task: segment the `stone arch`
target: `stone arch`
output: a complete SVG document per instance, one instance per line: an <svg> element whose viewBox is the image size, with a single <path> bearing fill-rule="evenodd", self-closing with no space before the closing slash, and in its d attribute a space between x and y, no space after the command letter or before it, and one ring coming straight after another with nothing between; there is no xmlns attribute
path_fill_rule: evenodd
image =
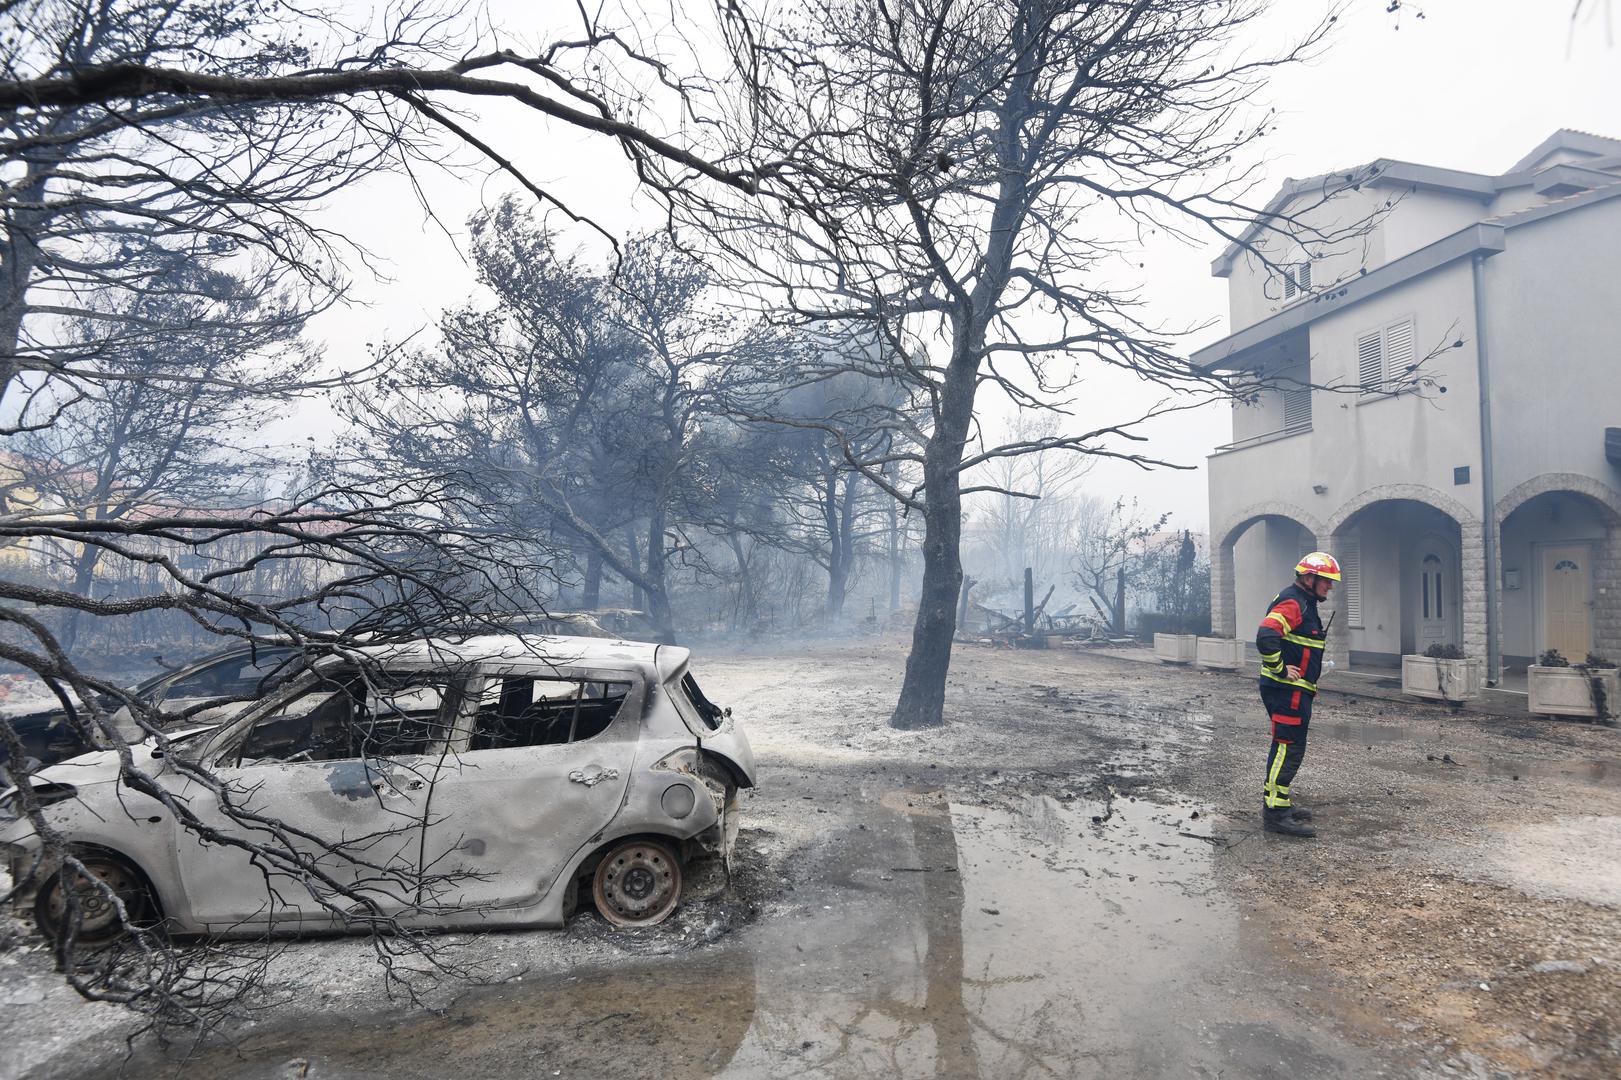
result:
<svg viewBox="0 0 1621 1080"><path fill-rule="evenodd" d="M1496 517L1500 524L1522 505L1541 495L1559 492L1570 492L1586 496L1606 509L1612 520L1621 522L1621 493L1592 477L1580 474L1562 473L1546 473L1533 478L1517 486L1499 499L1496 508Z"/></svg>
<svg viewBox="0 0 1621 1080"><path fill-rule="evenodd" d="M1329 520L1327 539L1330 551L1355 517L1365 509L1382 502L1403 501L1423 504L1450 517L1459 526L1460 552L1459 569L1462 597L1460 628L1463 647L1469 656L1485 657L1487 647L1486 606L1486 574L1482 514L1448 495L1423 484L1389 484L1366 489L1341 505ZM1349 635L1340 634L1337 641L1331 638L1329 652L1340 664L1349 662ZM1331 602L1331 610L1337 610L1340 598L1338 593Z"/></svg>
<svg viewBox="0 0 1621 1080"><path fill-rule="evenodd" d="M1320 520L1296 505L1278 500L1251 504L1217 529L1213 529L1210 553L1210 576L1212 632L1218 636L1237 637L1237 619L1234 572L1234 546L1240 534L1256 522L1269 518L1280 518L1292 521L1313 534L1316 543L1320 545L1325 535Z"/></svg>
<svg viewBox="0 0 1621 1080"><path fill-rule="evenodd" d="M1596 595L1592 626L1594 651L1612 657L1621 655L1621 492L1589 475L1570 473L1544 473L1519 484L1499 499L1495 511L1495 526L1498 531L1500 551L1502 526L1515 511L1539 496L1558 493L1571 493L1585 497L1601 508L1604 518L1606 539L1596 554L1593 583Z"/></svg>
<svg viewBox="0 0 1621 1080"><path fill-rule="evenodd" d="M1320 543L1325 534L1320 520L1313 515L1293 504L1281 501L1268 501L1249 506L1237 514L1222 528L1215 532L1218 546L1231 544L1244 529L1261 519L1269 517L1280 517L1294 521L1312 533Z"/></svg>
<svg viewBox="0 0 1621 1080"><path fill-rule="evenodd" d="M1448 515L1467 531L1472 522L1478 530L1481 513L1427 485L1409 484L1392 484L1366 489L1340 506L1329 520L1327 534L1330 539L1341 532L1350 519L1371 505L1388 501L1407 501L1425 504Z"/></svg>

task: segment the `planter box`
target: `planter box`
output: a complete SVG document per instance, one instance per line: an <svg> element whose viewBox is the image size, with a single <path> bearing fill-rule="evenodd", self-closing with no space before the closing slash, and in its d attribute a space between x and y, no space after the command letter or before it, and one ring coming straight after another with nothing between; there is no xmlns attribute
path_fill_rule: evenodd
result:
<svg viewBox="0 0 1621 1080"><path fill-rule="evenodd" d="M1533 665L1528 668L1528 711L1533 714L1589 717L1600 718L1594 705L1591 683L1591 677L1598 677L1603 687L1608 714L1612 717L1621 713L1621 674L1615 669L1594 669L1585 673L1572 667L1546 667Z"/></svg>
<svg viewBox="0 0 1621 1080"><path fill-rule="evenodd" d="M1402 660L1402 689L1405 694L1423 699L1459 702L1478 696L1484 684L1484 661L1477 658L1454 660L1437 659L1419 655L1403 655Z"/></svg>
<svg viewBox="0 0 1621 1080"><path fill-rule="evenodd" d="M1198 667L1228 670L1241 670L1245 657L1245 642L1237 639L1206 637L1198 637L1196 643L1196 663Z"/></svg>
<svg viewBox="0 0 1621 1080"><path fill-rule="evenodd" d="M1195 661L1197 653L1197 635L1164 634L1156 633L1154 637L1154 650L1156 658L1163 662L1185 664L1190 664Z"/></svg>

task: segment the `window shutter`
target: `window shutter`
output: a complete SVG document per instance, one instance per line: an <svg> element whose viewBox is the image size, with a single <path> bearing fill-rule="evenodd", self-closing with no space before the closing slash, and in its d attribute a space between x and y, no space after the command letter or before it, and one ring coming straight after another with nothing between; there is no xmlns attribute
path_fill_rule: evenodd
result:
<svg viewBox="0 0 1621 1080"><path fill-rule="evenodd" d="M1357 343L1360 388L1363 394L1379 393L1384 381L1384 366L1381 334L1376 331L1361 336Z"/></svg>
<svg viewBox="0 0 1621 1080"><path fill-rule="evenodd" d="M1292 433L1311 429L1311 389L1307 388L1288 389L1283 392L1284 420L1284 431Z"/></svg>
<svg viewBox="0 0 1621 1080"><path fill-rule="evenodd" d="M1409 320L1390 325L1385 332L1385 369L1386 377L1393 388L1401 385L1411 374L1410 369L1414 362L1413 333L1413 323Z"/></svg>
<svg viewBox="0 0 1621 1080"><path fill-rule="evenodd" d="M1352 627L1363 626L1360 551L1360 537L1341 540L1336 553L1340 562L1343 580L1342 586L1347 623Z"/></svg>
<svg viewBox="0 0 1621 1080"><path fill-rule="evenodd" d="M1283 266L1283 296L1285 300L1293 299L1297 294L1309 291L1311 284L1311 263L1309 260L1301 263Z"/></svg>

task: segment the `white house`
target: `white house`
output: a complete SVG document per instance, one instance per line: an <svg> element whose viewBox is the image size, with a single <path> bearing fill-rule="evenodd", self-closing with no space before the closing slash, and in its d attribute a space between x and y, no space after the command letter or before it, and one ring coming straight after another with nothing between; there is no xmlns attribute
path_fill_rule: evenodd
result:
<svg viewBox="0 0 1621 1080"><path fill-rule="evenodd" d="M1232 441L1209 457L1214 631L1246 636L1300 553L1321 547L1340 557L1348 577L1335 596L1331 651L1353 666L1382 666L1434 643L1454 643L1487 662L1492 680L1552 647L1578 662L1590 650L1621 660L1621 140L1561 130L1495 177L1384 159L1359 168L1283 185L1268 213L1214 263L1213 273L1230 281L1231 334L1193 356L1203 369L1260 373L1267 382L1254 403L1234 406Z"/></svg>

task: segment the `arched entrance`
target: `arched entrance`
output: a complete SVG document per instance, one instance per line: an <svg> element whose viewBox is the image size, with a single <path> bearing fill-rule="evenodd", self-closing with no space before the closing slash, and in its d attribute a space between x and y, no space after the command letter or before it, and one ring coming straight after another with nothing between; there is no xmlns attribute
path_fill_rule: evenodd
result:
<svg viewBox="0 0 1621 1080"><path fill-rule="evenodd" d="M1367 491L1345 504L1331 520L1329 549L1341 559L1347 579L1334 598L1335 627L1330 639L1331 655L1358 670L1396 670L1403 654L1421 653L1431 646L1456 646L1472 657L1486 656L1484 563L1479 518L1453 499L1425 487L1403 485Z"/></svg>
<svg viewBox="0 0 1621 1080"><path fill-rule="evenodd" d="M1553 474L1537 478L1511 491L1498 505L1501 543L1502 653L1505 670L1520 670L1547 650L1554 649L1573 662L1580 662L1590 651L1613 659L1621 655L1621 521L1621 495L1588 477Z"/></svg>
<svg viewBox="0 0 1621 1080"><path fill-rule="evenodd" d="M1290 579L1289 569L1301 556L1317 547L1322 526L1311 516L1288 504L1264 504L1251 507L1213 535L1217 538L1211 553L1212 632L1223 637L1250 637L1267 603Z"/></svg>

